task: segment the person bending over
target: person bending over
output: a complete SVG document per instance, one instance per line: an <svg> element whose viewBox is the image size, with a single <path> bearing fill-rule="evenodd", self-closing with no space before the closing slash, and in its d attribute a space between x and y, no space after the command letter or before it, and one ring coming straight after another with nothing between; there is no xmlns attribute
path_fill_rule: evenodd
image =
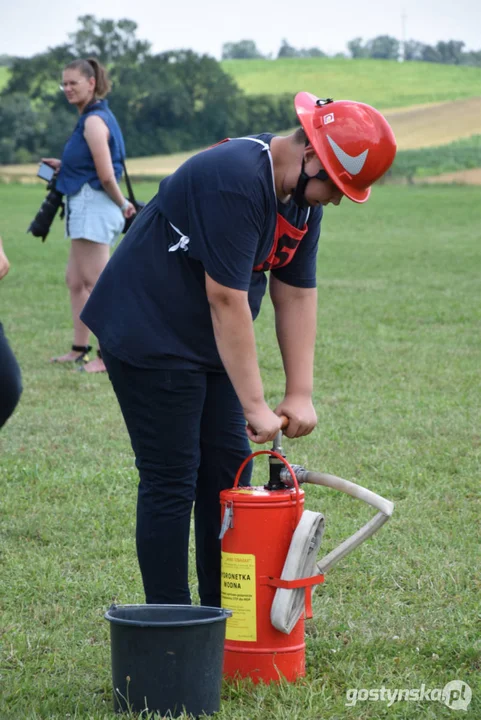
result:
<svg viewBox="0 0 481 720"><path fill-rule="evenodd" d="M196 565L201 604L220 606L220 491L232 486L237 469L250 452L249 441L260 444L272 440L280 429L282 414L290 420L284 434L293 439L312 433L318 419L312 402L317 300L316 285L316 257L323 209L330 204L338 207L344 196L360 204L368 199L371 185L389 169L396 152L395 138L385 118L371 106L349 101L332 102L301 91L294 100L301 127L287 137L268 133L227 140L190 158L160 184L158 192L142 212L106 266L80 317L99 339L102 354L129 433L140 478L137 507L137 550L147 603L189 604L188 555L191 512L194 506ZM268 283L275 314L275 327L285 373L285 396L273 410L266 401L256 351L253 321L257 315ZM242 482L250 483L247 471Z"/></svg>

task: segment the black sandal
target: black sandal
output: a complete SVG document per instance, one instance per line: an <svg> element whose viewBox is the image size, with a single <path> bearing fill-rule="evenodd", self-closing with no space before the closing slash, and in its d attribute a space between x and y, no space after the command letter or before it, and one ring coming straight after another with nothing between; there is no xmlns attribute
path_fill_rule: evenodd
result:
<svg viewBox="0 0 481 720"><path fill-rule="evenodd" d="M78 372L83 372L87 373L89 371L86 371L84 365L81 365L80 367L75 370ZM102 359L102 356L101 351L99 348L96 352L98 358ZM106 372L104 371L96 371L99 372Z"/></svg>
<svg viewBox="0 0 481 720"><path fill-rule="evenodd" d="M79 352L80 354L77 358L70 360L61 361L57 358L52 358L50 362L64 364L69 363L82 364L88 362L89 358L88 353L92 350L92 346L88 345L72 345L71 350L75 352Z"/></svg>
<svg viewBox="0 0 481 720"><path fill-rule="evenodd" d="M92 346L88 345L83 346L79 345L72 345L70 350L82 353L73 361L78 364L81 363L85 363L89 361L88 353L92 350Z"/></svg>

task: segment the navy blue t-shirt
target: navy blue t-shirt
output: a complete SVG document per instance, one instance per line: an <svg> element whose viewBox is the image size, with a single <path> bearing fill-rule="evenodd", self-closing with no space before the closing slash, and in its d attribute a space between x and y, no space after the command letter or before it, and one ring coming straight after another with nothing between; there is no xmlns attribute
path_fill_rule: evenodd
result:
<svg viewBox="0 0 481 720"><path fill-rule="evenodd" d="M113 255L98 281L81 315L82 320L98 338L101 346L117 357L135 366L147 368L186 368L221 370L223 366L217 350L205 287L205 273L221 285L247 292L253 319L257 316L266 287L265 273L252 270L267 259L273 244L278 211L296 228L302 228L307 220L308 230L291 262L284 268L272 271L282 282L307 289L316 286L316 256L323 206L301 211L292 201L285 206L276 199L269 145L273 135L264 134L251 139L237 138L194 155L173 174L161 182L158 193L143 210Z"/></svg>

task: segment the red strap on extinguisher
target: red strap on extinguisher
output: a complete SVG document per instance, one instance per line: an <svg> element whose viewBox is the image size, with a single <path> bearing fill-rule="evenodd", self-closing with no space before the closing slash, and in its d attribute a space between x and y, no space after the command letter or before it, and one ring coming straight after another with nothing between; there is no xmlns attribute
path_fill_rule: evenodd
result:
<svg viewBox="0 0 481 720"><path fill-rule="evenodd" d="M272 586L276 588L287 589L294 589L305 588L305 614L308 619L313 618L312 603L312 587L324 582L324 575L319 574L306 578L302 578L291 580L283 580L279 578L274 578L267 576L260 577L260 584Z"/></svg>

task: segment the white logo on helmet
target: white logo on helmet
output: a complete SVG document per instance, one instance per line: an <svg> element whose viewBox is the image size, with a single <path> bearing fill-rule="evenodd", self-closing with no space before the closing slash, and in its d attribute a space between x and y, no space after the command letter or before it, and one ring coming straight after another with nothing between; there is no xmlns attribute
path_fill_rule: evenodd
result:
<svg viewBox="0 0 481 720"><path fill-rule="evenodd" d="M330 124L330 123L334 122L335 118L334 113L329 113L324 116L324 125Z"/></svg>
<svg viewBox="0 0 481 720"><path fill-rule="evenodd" d="M369 150L367 149L358 155L356 156L352 156L347 153L328 135L326 135L330 145L336 157L344 169L351 175L356 175L360 173L364 165L368 155Z"/></svg>

